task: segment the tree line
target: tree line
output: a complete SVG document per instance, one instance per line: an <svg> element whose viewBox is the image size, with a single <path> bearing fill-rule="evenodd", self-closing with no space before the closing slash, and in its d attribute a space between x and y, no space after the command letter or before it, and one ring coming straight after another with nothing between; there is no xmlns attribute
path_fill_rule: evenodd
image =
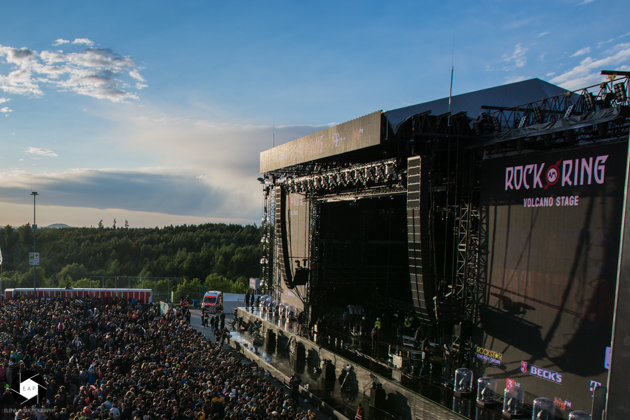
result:
<svg viewBox="0 0 630 420"><path fill-rule="evenodd" d="M37 287L127 287L116 283L115 276L131 276L141 278L142 287L157 290L169 288L178 295L182 293L196 296L195 288L204 287L229 293L246 293L250 277L258 277L260 272L261 244L261 229L254 225L212 224L169 226L161 228L114 228L104 228L100 222L98 228L36 229L36 248L40 256L40 264L37 268ZM3 258L3 289L18 287L33 287L34 267L29 265L29 252L33 252L33 232L30 223L16 228L8 225L0 230L0 247ZM181 282L166 280L167 277L184 278ZM131 287L141 287L137 282Z"/></svg>

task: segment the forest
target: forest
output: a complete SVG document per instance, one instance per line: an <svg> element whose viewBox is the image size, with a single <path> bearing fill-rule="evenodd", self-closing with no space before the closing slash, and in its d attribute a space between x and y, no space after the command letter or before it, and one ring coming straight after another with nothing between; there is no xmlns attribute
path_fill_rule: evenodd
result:
<svg viewBox="0 0 630 420"><path fill-rule="evenodd" d="M116 287L153 288L155 297L165 297L172 292L178 297L182 294L197 298L200 289L220 290L226 293L246 293L250 277L259 277L261 252L261 229L254 225L212 224L169 226L161 228L128 228L104 227L101 220L96 228L37 228L36 233L36 249L40 256L40 262L36 274L38 287ZM0 249L2 253L2 289L21 287L34 287L34 266L29 265L29 253L33 251L34 234L30 223L16 228L8 225L0 230Z"/></svg>

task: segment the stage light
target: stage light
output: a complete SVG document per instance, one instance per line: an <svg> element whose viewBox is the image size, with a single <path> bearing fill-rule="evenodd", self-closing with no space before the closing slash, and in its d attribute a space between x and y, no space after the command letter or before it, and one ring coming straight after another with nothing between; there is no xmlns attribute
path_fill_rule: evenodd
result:
<svg viewBox="0 0 630 420"><path fill-rule="evenodd" d="M575 105L573 104L571 104L567 109L564 115L564 118L566 118L570 117Z"/></svg>
<svg viewBox="0 0 630 420"><path fill-rule="evenodd" d="M493 126L495 131L497 132L501 131L501 127L498 118L495 116L493 116L492 119Z"/></svg>
<svg viewBox="0 0 630 420"><path fill-rule="evenodd" d="M626 102L627 98L626 92L625 83L614 84L614 90L617 103L622 103Z"/></svg>
<svg viewBox="0 0 630 420"><path fill-rule="evenodd" d="M587 111L591 112L596 110L596 108L595 99L592 93L588 92L586 92L586 93L581 96L583 96L585 105L587 109Z"/></svg>
<svg viewBox="0 0 630 420"><path fill-rule="evenodd" d="M539 124L543 122L543 117L542 112L540 107L534 107L533 109L534 117L537 123L539 123Z"/></svg>

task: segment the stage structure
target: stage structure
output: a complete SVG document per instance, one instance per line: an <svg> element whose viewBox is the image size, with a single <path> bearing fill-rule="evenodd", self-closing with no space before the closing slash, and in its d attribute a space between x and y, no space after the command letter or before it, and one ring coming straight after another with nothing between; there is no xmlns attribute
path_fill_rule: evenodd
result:
<svg viewBox="0 0 630 420"><path fill-rule="evenodd" d="M273 296L304 310L312 320L352 304L409 306L435 336L448 337L457 352L464 341L472 345L475 377L492 376L502 387L520 383L529 404L539 395L553 399L561 409L555 418L566 418L571 410L591 411L593 399L609 383L611 397L622 379L608 374L608 364L630 368L620 356L624 350L613 331L630 330L630 314L626 317L616 289L623 286L618 273L627 258L619 253L630 248L622 234L625 218L630 115L627 72L609 72L608 82L571 92L537 79L506 85L385 112L379 111L267 150L260 157L264 199L262 277Z"/></svg>

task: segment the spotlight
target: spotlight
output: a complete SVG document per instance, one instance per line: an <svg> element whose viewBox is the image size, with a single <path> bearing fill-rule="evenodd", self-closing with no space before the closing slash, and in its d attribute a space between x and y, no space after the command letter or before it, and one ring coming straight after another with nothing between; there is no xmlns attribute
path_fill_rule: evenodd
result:
<svg viewBox="0 0 630 420"><path fill-rule="evenodd" d="M498 119L496 116L492 116L492 121L494 129L497 132L501 131L501 127Z"/></svg>
<svg viewBox="0 0 630 420"><path fill-rule="evenodd" d="M581 96L583 96L585 105L587 109L587 111L591 112L596 110L596 108L595 99L592 93L588 92L586 92L586 93Z"/></svg>
<svg viewBox="0 0 630 420"><path fill-rule="evenodd" d="M625 83L614 84L614 90L617 103L622 103L626 102L627 98L626 92Z"/></svg>
<svg viewBox="0 0 630 420"><path fill-rule="evenodd" d="M542 112L540 107L537 107L533 108L534 117L537 123L539 123L539 124L543 122L543 117Z"/></svg>
<svg viewBox="0 0 630 420"><path fill-rule="evenodd" d="M568 118L570 117L575 105L573 104L571 104L567 109L564 115L564 118Z"/></svg>

